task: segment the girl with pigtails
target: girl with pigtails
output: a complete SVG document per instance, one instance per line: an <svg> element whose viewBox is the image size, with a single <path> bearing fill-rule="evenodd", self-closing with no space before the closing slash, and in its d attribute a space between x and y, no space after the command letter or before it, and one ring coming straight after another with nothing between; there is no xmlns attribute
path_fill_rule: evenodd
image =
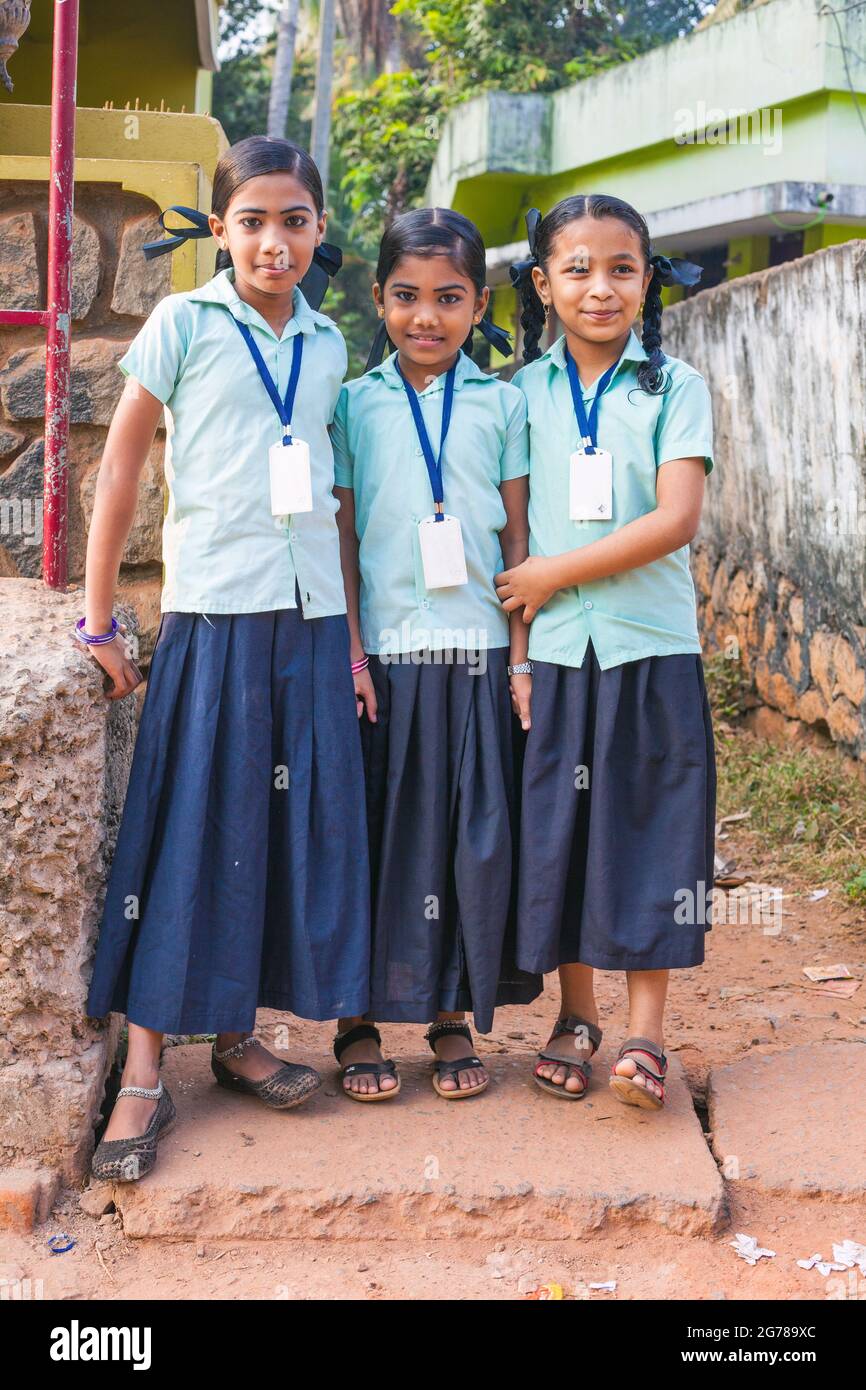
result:
<svg viewBox="0 0 866 1390"><path fill-rule="evenodd" d="M523 772L516 963L527 971L559 971L563 1001L549 1041L535 1061L534 1080L555 1097L576 1101L587 1093L591 1058L602 1040L592 982L594 969L626 972L629 1026L611 1068L609 1084L620 1101L648 1109L662 1108L665 1088L664 1011L669 972L702 964L714 859L715 773L713 738L700 652L688 549L700 519L705 476L713 467L711 403L707 385L695 368L662 352L662 286L697 282L701 267L652 253L646 221L633 207L614 196L580 195L564 199L543 217L534 209L527 218L530 257L512 267L512 279L521 297L525 365L513 378L527 400L530 437L530 555L496 577L503 609L530 625L531 721ZM544 353L538 346L551 308L565 331ZM641 339L632 326L642 314Z"/></svg>

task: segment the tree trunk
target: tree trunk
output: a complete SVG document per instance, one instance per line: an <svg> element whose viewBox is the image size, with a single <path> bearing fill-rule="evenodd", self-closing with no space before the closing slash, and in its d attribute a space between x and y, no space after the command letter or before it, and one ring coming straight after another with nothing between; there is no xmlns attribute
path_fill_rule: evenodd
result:
<svg viewBox="0 0 866 1390"><path fill-rule="evenodd" d="M278 22L276 49L269 101L267 132L270 137L285 138L290 103L300 0L285 0Z"/></svg>
<svg viewBox="0 0 866 1390"><path fill-rule="evenodd" d="M320 171L326 199L328 192L332 91L334 58L335 12L335 0L320 0L320 18L314 113L312 127L311 154Z"/></svg>

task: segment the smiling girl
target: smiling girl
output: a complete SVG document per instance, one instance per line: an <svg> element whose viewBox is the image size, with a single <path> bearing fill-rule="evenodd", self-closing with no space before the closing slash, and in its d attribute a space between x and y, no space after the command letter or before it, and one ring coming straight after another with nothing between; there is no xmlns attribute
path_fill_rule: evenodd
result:
<svg viewBox="0 0 866 1390"><path fill-rule="evenodd" d="M109 700L126 697L142 679L115 631L111 608L124 544L135 512L139 478L164 409L167 425L162 611L98 943L87 1013L125 1012L130 1041L118 1101L92 1163L99 1177L136 1178L149 1171L175 1108L158 1075L162 1034L216 1032L211 1064L218 1083L280 1109L300 1104L321 1082L312 1068L276 1059L252 1037L257 1005L324 1020L367 1008L370 917L362 758L356 718L328 429L346 366L346 345L331 320L311 308L298 285L319 257L326 224L321 180L309 155L285 141L254 137L231 148L216 165L210 218L156 247L170 250L190 235L214 235L224 267L202 287L162 299L119 364L128 378L104 448L88 545L83 639L110 679Z"/></svg>
<svg viewBox="0 0 866 1390"><path fill-rule="evenodd" d="M697 905L712 886L715 783L713 736L704 683L688 548L700 518L705 476L712 468L712 418L708 388L698 371L661 351L662 285L696 282L701 268L652 254L646 222L634 208L613 196L574 196L556 205L545 217L529 214L530 258L511 270L522 297L526 366L513 378L527 398L530 429L530 557L496 577L504 609L531 622L532 716L523 780L518 962L528 970L559 970L563 1003L550 1040L536 1061L535 1078L551 1095L578 1100L587 1090L590 1057L602 1041L593 989L593 969L626 971L630 1024L608 1082L620 1100L647 1108L661 1108L667 1069L662 1022L670 968L693 967L704 960L705 915ZM543 355L537 343L552 307L565 332ZM642 309L642 342L632 327Z"/></svg>
<svg viewBox="0 0 866 1390"><path fill-rule="evenodd" d="M366 772L373 895L371 1015L381 1021L430 1022L427 1039L435 1054L433 1086L445 1100L478 1096L488 1085L488 1072L474 1052L463 1011L472 1008L478 1029L489 1032L496 1004L532 1000L541 984L513 968L513 842L517 829L512 707L526 718L530 678L525 673L527 631L519 616L510 625L496 598L493 576L503 563L516 564L527 555L526 411L520 391L482 371L468 354L476 326L503 351L510 352L507 336L488 322L484 245L474 224L449 209L418 209L395 219L381 242L373 295L383 327L365 376L342 389L333 428L340 527ZM379 1032L369 1019L343 1017L335 1047L349 1097L363 1102L394 1097L399 1085L395 1063L382 1060ZM397 350L379 364L385 335Z"/></svg>

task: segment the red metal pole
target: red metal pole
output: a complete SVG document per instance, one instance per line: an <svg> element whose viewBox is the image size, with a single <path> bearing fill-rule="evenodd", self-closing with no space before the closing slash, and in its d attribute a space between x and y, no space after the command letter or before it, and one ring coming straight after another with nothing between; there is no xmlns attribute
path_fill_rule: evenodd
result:
<svg viewBox="0 0 866 1390"><path fill-rule="evenodd" d="M70 403L71 262L74 183L74 154L79 0L55 0L54 14L50 162L48 264L48 323L46 365L46 406L43 517L43 579L48 588L63 589L67 586L68 450Z"/></svg>

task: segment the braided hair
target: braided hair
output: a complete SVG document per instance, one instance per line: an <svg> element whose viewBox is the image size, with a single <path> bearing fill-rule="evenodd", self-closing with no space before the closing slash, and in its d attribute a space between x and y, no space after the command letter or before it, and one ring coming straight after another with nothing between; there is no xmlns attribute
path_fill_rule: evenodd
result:
<svg viewBox="0 0 866 1390"><path fill-rule="evenodd" d="M645 219L633 206L615 196L579 194L564 198L533 226L534 235L530 235L530 251L534 261L546 271L559 233L569 224L583 217L616 218L637 234L646 267L652 265L649 230ZM641 389L650 394L659 394L666 388L667 380L661 368L666 360L661 348L662 284L661 272L655 265L646 294L642 317L642 344L649 357L638 366L638 382ZM518 282L521 304L521 323L524 334L523 362L530 362L541 356L539 342L544 330L546 313L531 274L524 274Z"/></svg>

